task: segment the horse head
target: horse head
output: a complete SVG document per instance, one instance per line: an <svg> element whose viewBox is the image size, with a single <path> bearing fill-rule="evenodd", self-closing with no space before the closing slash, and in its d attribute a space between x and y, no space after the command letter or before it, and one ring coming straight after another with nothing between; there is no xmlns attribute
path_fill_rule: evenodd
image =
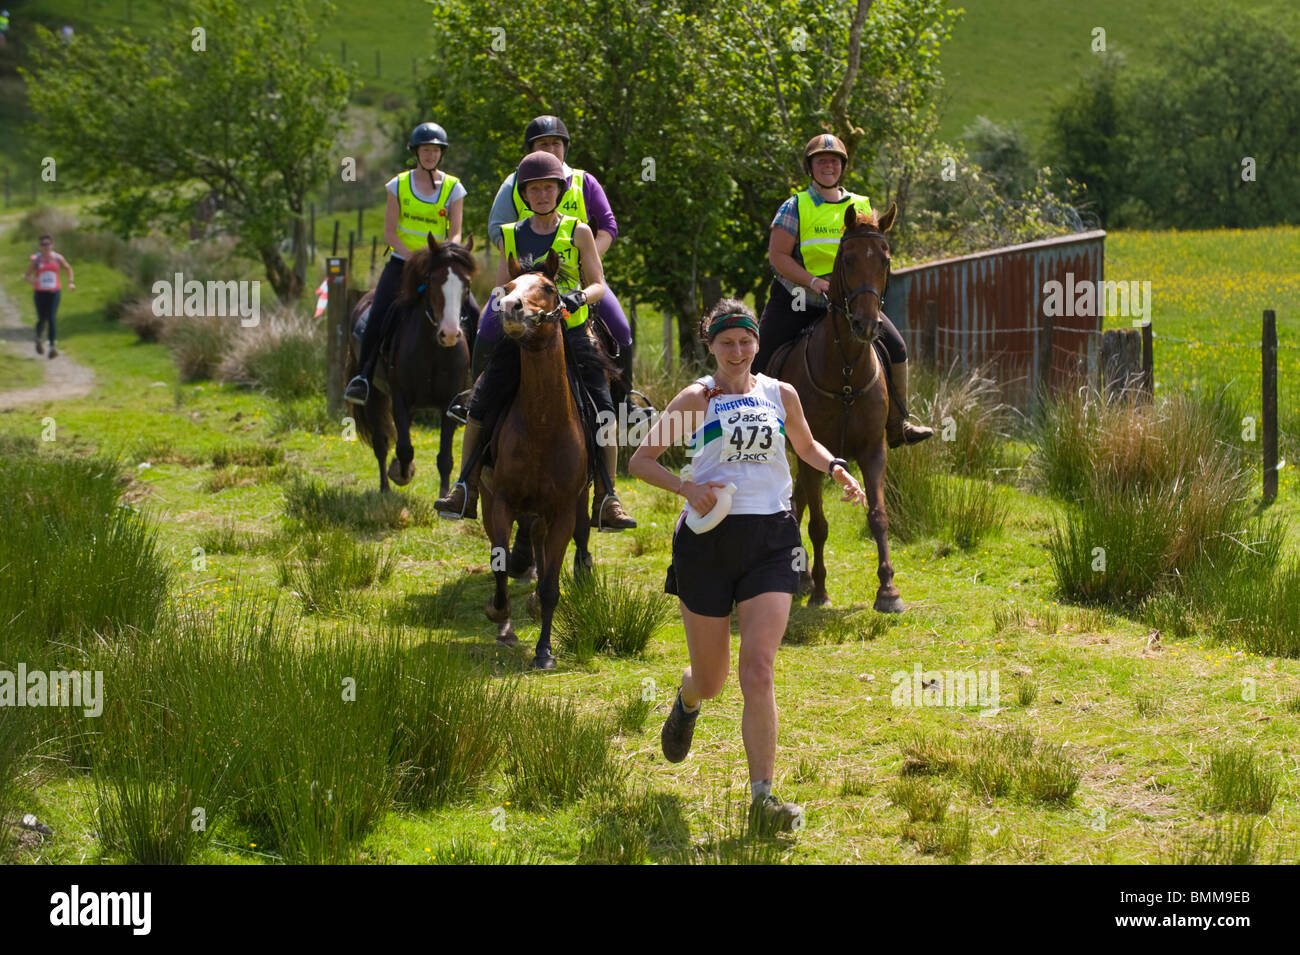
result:
<svg viewBox="0 0 1300 955"><path fill-rule="evenodd" d="M550 331L545 326L561 320L563 312L558 289L554 280L559 271L560 259L552 249L544 260L528 270L521 268L513 256L508 257L507 267L511 280L503 289L497 304L502 318L503 331L522 346L537 344L549 337Z"/></svg>
<svg viewBox="0 0 1300 955"><path fill-rule="evenodd" d="M440 243L429 233L426 247L415 250L403 273L402 289L398 300L399 304L408 306L423 300L425 318L435 327L438 344L443 347L455 347L461 336L459 320L464 302L470 291L470 280L478 267L472 256L473 242L472 235L465 245L449 242Z"/></svg>
<svg viewBox="0 0 1300 955"><path fill-rule="evenodd" d="M875 212L863 214L850 202L844 216L844 228L830 280L829 296L834 310L842 312L848 320L853 335L862 342L870 342L879 336L883 323L880 311L890 271L890 247L886 234L894 223L897 211L896 204L892 204L884 214L878 217Z"/></svg>

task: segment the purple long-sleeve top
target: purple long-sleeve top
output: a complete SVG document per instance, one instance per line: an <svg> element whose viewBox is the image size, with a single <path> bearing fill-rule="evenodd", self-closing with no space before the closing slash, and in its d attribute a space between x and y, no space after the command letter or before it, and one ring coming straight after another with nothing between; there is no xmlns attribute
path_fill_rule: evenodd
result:
<svg viewBox="0 0 1300 955"><path fill-rule="evenodd" d="M588 224L594 234L602 230L608 232L612 238L617 238L618 226L603 188L592 172L584 171L584 185L583 192L588 218ZM502 243L502 225L515 222L518 218L513 199L515 175L512 171L503 182L494 200L489 217L489 239L499 248ZM566 180L571 180L573 169L565 163L564 168Z"/></svg>

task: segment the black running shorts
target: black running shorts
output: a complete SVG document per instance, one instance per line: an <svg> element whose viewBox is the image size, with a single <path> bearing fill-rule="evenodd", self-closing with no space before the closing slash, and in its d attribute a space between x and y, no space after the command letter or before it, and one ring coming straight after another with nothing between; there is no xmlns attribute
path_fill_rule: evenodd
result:
<svg viewBox="0 0 1300 955"><path fill-rule="evenodd" d="M697 535L679 518L673 540L673 558L667 574L664 592L679 596L688 609L697 614L715 617L728 617L734 604L767 592L796 593L799 581L799 567L807 567L798 524L790 512L759 515L728 515L712 531Z"/></svg>

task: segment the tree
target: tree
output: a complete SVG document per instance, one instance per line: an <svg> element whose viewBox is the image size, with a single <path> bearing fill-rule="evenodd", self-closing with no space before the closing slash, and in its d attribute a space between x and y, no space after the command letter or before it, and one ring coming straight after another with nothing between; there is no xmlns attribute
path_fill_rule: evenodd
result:
<svg viewBox="0 0 1300 955"><path fill-rule="evenodd" d="M434 58L429 95L453 136L474 208L485 208L503 178L520 160L522 128L532 116L549 111L563 117L574 138L572 162L597 173L620 220L620 237L610 252L607 271L619 292L676 314L683 357L695 357L694 333L701 307L717 294L761 293L770 275L766 257L769 224L779 205L803 180L801 147L814 133L832 129L849 144L853 159L845 181L859 191L871 188L882 143L917 135L938 82L937 49L952 19L940 0L736 0L721 7L701 0L430 0L441 32L456 39Z"/></svg>
<svg viewBox="0 0 1300 955"><path fill-rule="evenodd" d="M239 251L260 260L277 295L284 301L298 297L306 281L306 195L340 167L329 157L349 96L352 81L342 68L319 62L312 23L302 0L288 0L255 17L231 0L196 0L174 10L168 22L146 37L123 33L79 34L68 44L47 31L38 31L31 72L23 71L33 112L41 119L33 134L47 142L50 154L62 157L58 170L103 196L93 210L122 235L142 234L156 227L179 234L192 220L195 200L208 196L219 210L212 228L236 235ZM296 260L287 263L280 247L287 223L292 232Z"/></svg>
<svg viewBox="0 0 1300 955"><path fill-rule="evenodd" d="M1055 108L1049 128L1048 155L1055 168L1087 186L1109 226L1163 228L1250 227L1300 221L1300 157L1294 145L1300 140L1300 49L1293 29L1278 21L1279 12L1234 10L1226 15L1220 5L1203 5L1183 13L1163 42L1154 67L1140 74L1113 62L1097 70Z"/></svg>

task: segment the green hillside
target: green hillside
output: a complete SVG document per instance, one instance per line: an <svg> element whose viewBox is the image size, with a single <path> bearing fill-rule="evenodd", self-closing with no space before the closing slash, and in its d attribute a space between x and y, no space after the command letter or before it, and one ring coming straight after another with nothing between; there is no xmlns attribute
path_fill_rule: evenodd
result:
<svg viewBox="0 0 1300 955"><path fill-rule="evenodd" d="M1076 83L1101 55L1122 55L1132 67L1156 66L1163 31L1194 3L1190 0L1091 0L1087 4L1060 0L964 0L960 5L965 11L941 53L947 99L939 132L946 138L954 139L980 114L1002 123L1021 121L1035 141L1056 97ZM1297 17L1293 0L1239 0L1231 8L1273 11L1280 21ZM1092 53L1093 28L1104 28L1107 54Z"/></svg>

